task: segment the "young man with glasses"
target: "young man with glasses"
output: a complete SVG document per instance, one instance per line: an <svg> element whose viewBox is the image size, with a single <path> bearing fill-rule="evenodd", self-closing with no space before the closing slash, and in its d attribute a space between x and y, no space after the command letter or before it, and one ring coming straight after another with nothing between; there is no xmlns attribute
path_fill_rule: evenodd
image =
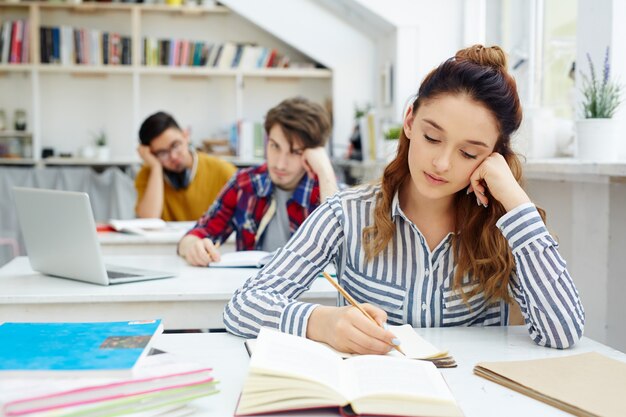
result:
<svg viewBox="0 0 626 417"><path fill-rule="evenodd" d="M331 195L337 191L337 183L331 162L324 148L330 133L330 119L323 107L306 99L299 97L285 100L267 113L264 126L267 135L266 154L266 163L260 166L240 170L226 185L215 202L207 212L179 243L178 252L190 265L203 266L221 260L217 244L225 241L231 233L236 232L237 250L258 250L273 251L284 245L309 214Z"/></svg>
<svg viewBox="0 0 626 417"><path fill-rule="evenodd" d="M172 116L163 112L157 112L146 119L140 127L138 152L144 163L134 182L138 195L135 211L139 218L155 217L168 221L188 221L197 220L213 202L230 177L237 171L234 165L215 157L196 151L190 146L188 132L182 130Z"/></svg>

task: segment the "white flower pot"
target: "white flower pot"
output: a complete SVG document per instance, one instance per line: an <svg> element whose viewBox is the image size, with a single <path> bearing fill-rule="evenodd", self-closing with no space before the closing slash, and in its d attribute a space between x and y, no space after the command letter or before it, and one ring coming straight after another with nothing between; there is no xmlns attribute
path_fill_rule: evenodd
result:
<svg viewBox="0 0 626 417"><path fill-rule="evenodd" d="M619 159L619 142L615 130L615 123L613 119L601 118L595 119L584 119L576 121L577 145L577 158L584 161L603 162L613 162Z"/></svg>
<svg viewBox="0 0 626 417"><path fill-rule="evenodd" d="M386 163L390 162L396 157L399 140L397 139L388 139L384 140L384 159Z"/></svg>
<svg viewBox="0 0 626 417"><path fill-rule="evenodd" d="M105 146L100 146L96 147L96 159L100 161L106 161L110 160L110 148Z"/></svg>

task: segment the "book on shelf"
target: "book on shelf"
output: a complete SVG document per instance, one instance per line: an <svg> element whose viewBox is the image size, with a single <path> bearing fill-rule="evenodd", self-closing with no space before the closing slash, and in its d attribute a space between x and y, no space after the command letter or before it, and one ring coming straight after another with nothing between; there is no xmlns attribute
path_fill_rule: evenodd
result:
<svg viewBox="0 0 626 417"><path fill-rule="evenodd" d="M595 352L589 352L562 357L519 361L481 362L474 367L474 373L480 376L577 416L624 416L626 408L626 362L616 360Z"/></svg>
<svg viewBox="0 0 626 417"><path fill-rule="evenodd" d="M66 66L77 64L82 65L131 65L131 38L117 33L112 33L94 29L73 28L65 25L61 26L47 27L43 26L39 28L40 46L40 63L45 64L58 64Z"/></svg>
<svg viewBox="0 0 626 417"><path fill-rule="evenodd" d="M154 336L162 332L161 320L144 320L146 321L72 323L68 322L46 323L24 323L7 322L0 325L0 340L4 340L0 347L0 378L33 377L52 376L57 377L65 375L83 376L92 375L125 377L131 376L136 365L146 356Z"/></svg>
<svg viewBox="0 0 626 417"><path fill-rule="evenodd" d="M240 251L225 253L220 255L220 261L210 263L208 267L223 268L261 268L273 258L275 252L271 252L256 250L252 250L250 251Z"/></svg>
<svg viewBox="0 0 626 417"><path fill-rule="evenodd" d="M384 157L383 142L381 138L379 122L374 112L370 111L358 119L361 145L362 160L366 162L369 161L375 161Z"/></svg>
<svg viewBox="0 0 626 417"><path fill-rule="evenodd" d="M338 408L347 414L358 414L388 416L463 416L461 411L441 374L432 363L378 355L365 355L344 359L328 347L305 338L284 333L262 327L256 343L235 415L240 416L296 410Z"/></svg>
<svg viewBox="0 0 626 417"><path fill-rule="evenodd" d="M30 46L29 35L30 25L28 20L24 19L18 19L16 20L6 20L0 24L0 64L18 64L30 62Z"/></svg>
<svg viewBox="0 0 626 417"><path fill-rule="evenodd" d="M149 415L172 415L184 408L185 404L197 398L217 393L216 382L212 376L212 369L195 363L185 362L168 352L146 357L132 379L96 378L86 378L22 379L0 380L0 402L3 416L40 416L49 415L57 417L64 416L107 416L152 411Z"/></svg>
<svg viewBox="0 0 626 417"><path fill-rule="evenodd" d="M406 358L411 359L424 360L432 362L436 367L443 368L457 367L456 362L449 352L436 347L416 333L410 325L406 324L401 326L390 325L389 329L401 342L400 346L404 353ZM319 342L314 342L325 346L330 349L344 359L360 355L337 351L327 344ZM245 347L251 357L256 347L256 339L249 339L245 341ZM385 356L394 357L403 357L397 350L392 350Z"/></svg>
<svg viewBox="0 0 626 417"><path fill-rule="evenodd" d="M281 54L278 50L257 45L253 43L247 43L198 41L183 39L161 39L153 37L144 37L141 42L142 48L142 65L149 66L192 67L205 67L225 70L232 69L251 70L265 68L285 68L292 65L288 56ZM310 63L294 63L299 67L314 68L316 64Z"/></svg>
<svg viewBox="0 0 626 417"><path fill-rule="evenodd" d="M239 120L231 125L229 137L230 146L237 156L246 159L263 158L265 154L265 140L266 136L262 122L255 122L248 120Z"/></svg>

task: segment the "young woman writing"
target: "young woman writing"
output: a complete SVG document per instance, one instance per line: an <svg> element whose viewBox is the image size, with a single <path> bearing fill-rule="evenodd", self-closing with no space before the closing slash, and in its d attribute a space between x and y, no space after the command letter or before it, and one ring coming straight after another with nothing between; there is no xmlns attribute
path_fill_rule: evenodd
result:
<svg viewBox="0 0 626 417"><path fill-rule="evenodd" d="M236 292L223 313L226 329L241 336L254 336L262 325L327 343L341 351L363 353L386 353L395 340L393 334L371 322L365 315L341 299L339 307L328 307L299 302L296 298L311 285L326 264L335 262L340 284L378 323L409 324L415 327L508 325L512 305L518 304L531 338L539 345L557 348L569 348L583 335L584 313L577 291L555 241L545 227L543 211L535 207L521 186L521 163L511 149L511 135L521 124L522 114L515 82L506 69L506 56L499 47L486 48L478 45L462 50L428 74L406 114L396 157L386 168L379 183L339 192L316 210L268 265Z"/></svg>

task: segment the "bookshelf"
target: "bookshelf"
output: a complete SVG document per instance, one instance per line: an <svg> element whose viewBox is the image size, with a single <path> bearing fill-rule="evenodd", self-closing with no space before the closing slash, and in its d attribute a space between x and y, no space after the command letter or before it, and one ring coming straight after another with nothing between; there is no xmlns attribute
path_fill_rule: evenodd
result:
<svg viewBox="0 0 626 417"><path fill-rule="evenodd" d="M304 95L323 104L332 98L332 70L298 65L287 68L228 68L207 66L143 65L144 39L190 40L218 44L232 44L252 43L270 50L274 49L289 57L293 63L309 63L317 67L312 59L223 6L178 6L118 3L91 3L71 4L30 1L22 3L0 3L0 23L16 20L28 20L30 51L26 63L0 63L0 90L10 93L0 95L0 108L5 111L10 127L15 109L26 110L31 153L22 155L22 163L0 156L0 163L22 164L39 162L43 148L54 148L56 153L69 153L80 158L82 148L93 144L93 136L102 129L106 132L113 161L135 159L137 130L144 118L158 110L170 111L184 127L190 127L193 142L225 134L229 125L239 120L261 121L266 111L285 97ZM130 60L128 65L42 63L40 28L63 26L113 33L130 39Z"/></svg>

